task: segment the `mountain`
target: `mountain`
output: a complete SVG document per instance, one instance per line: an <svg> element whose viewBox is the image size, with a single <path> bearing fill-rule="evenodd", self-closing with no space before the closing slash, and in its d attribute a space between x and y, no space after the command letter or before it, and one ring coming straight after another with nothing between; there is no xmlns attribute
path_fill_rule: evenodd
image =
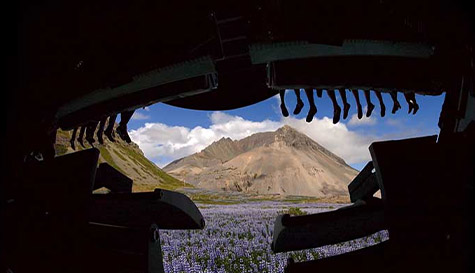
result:
<svg viewBox="0 0 475 273"><path fill-rule="evenodd" d="M106 162L133 180L133 191L149 191L158 188L173 190L184 187L192 187L192 185L186 184L179 180L167 174L144 156L138 145L133 142L129 144L123 141L116 135L116 142L110 142L104 135L104 145L99 145L96 140L94 146L100 150L100 154L99 163ZM58 130L55 143L56 154L59 155L74 152L69 143L72 131L66 131ZM83 150L79 143L76 140L76 150ZM90 148L89 144L84 140L85 148Z"/></svg>
<svg viewBox="0 0 475 273"><path fill-rule="evenodd" d="M257 133L238 141L227 138L223 138L211 144L200 152L174 161L162 169L176 178L199 187L213 190L234 191L263 194L298 195L306 196L323 197L348 195L347 188L348 183L356 176L358 172L346 164L345 161L305 135L286 125L274 132Z"/></svg>

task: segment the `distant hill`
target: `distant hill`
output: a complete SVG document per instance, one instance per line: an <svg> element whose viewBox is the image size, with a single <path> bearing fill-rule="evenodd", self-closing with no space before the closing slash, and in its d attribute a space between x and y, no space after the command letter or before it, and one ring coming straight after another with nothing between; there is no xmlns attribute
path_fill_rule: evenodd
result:
<svg viewBox="0 0 475 273"><path fill-rule="evenodd" d="M162 169L176 178L201 188L213 190L234 191L250 193L310 196L319 197L341 196L348 195L347 188L348 183L358 174L356 170L347 165L345 161L305 135L287 125L274 132L257 133L238 141L234 141L229 138L223 138L213 143L200 152L174 161Z"/></svg>
<svg viewBox="0 0 475 273"><path fill-rule="evenodd" d="M124 174L131 178L134 182L133 191L149 191L157 188L161 188L173 190L184 187L193 187L192 185L186 184L179 180L167 174L157 166L146 158L138 146L133 142L129 144L123 141L117 136L115 142L110 142L104 135L104 145L99 145L96 140L94 146L100 150L100 162L106 162ZM66 131L58 130L55 147L58 155L74 152L69 143L72 131ZM77 141L76 144L76 150L78 151L83 149ZM84 140L85 148L90 148L89 144Z"/></svg>

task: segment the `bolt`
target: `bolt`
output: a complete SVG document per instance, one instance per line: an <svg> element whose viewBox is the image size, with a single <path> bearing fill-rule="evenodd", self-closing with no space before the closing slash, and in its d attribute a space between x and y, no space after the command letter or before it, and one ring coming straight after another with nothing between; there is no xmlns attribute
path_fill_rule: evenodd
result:
<svg viewBox="0 0 475 273"><path fill-rule="evenodd" d="M150 232L151 238L150 236L151 242L157 242L159 239L159 231L157 227L155 226L154 225L151 229L151 234Z"/></svg>
<svg viewBox="0 0 475 273"><path fill-rule="evenodd" d="M163 196L163 191L160 189L155 189L154 192L157 196L160 200Z"/></svg>

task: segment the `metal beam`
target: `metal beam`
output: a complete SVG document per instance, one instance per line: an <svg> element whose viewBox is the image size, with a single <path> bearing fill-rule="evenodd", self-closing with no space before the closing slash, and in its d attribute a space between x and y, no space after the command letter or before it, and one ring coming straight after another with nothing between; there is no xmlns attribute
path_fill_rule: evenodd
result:
<svg viewBox="0 0 475 273"><path fill-rule="evenodd" d="M130 227L138 227L147 226L154 223L161 229L201 229L205 227L205 222L201 213L194 203L185 195L180 193L161 189L157 189L153 192L133 193L121 193L99 194L93 195L89 218L90 222L121 226Z"/></svg>
<svg viewBox="0 0 475 273"><path fill-rule="evenodd" d="M94 190L104 187L108 189L112 192L132 192L133 180L114 168L107 163L101 163L97 169L96 174L94 185Z"/></svg>
<svg viewBox="0 0 475 273"><path fill-rule="evenodd" d="M414 58L430 58L434 53L434 47L425 44L388 41L366 40L345 40L341 46L321 44L314 44L303 41L286 42L269 44L255 44L250 46L250 54L253 64L262 64L277 61L306 58L323 57L356 56L388 56Z"/></svg>
<svg viewBox="0 0 475 273"><path fill-rule="evenodd" d="M374 169L372 161L370 161L353 180L348 186L348 190L350 195L351 202L355 202L358 200L364 200L372 197L374 193L376 193L379 189L379 188L375 174L371 171Z"/></svg>

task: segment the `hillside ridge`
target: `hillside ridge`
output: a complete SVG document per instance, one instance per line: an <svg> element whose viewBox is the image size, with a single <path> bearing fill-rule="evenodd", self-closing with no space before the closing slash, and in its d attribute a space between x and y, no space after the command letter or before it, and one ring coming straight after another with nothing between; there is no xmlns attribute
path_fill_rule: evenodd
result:
<svg viewBox="0 0 475 273"><path fill-rule="evenodd" d="M146 158L144 154L137 144L133 142L129 144L123 141L117 136L114 142L109 141L105 136L103 145L96 143L92 144L100 151L99 163L107 163L133 180L133 191L137 192L142 191L150 191L159 188L174 190L184 187L194 187L168 174L152 162ZM56 140L55 148L57 156L69 153L76 152L70 147L71 131L58 130ZM92 148L84 140L85 148L76 142L76 151Z"/></svg>

